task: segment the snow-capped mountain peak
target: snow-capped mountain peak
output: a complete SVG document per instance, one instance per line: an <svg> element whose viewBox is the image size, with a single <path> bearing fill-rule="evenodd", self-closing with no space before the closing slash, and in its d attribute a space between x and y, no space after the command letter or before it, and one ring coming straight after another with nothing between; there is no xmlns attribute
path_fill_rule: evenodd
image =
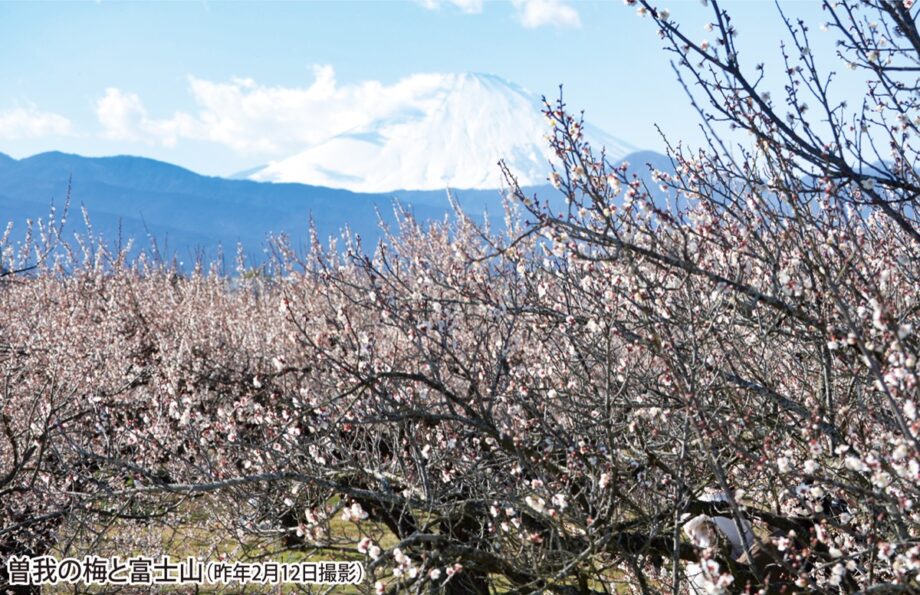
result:
<svg viewBox="0 0 920 595"><path fill-rule="evenodd" d="M450 188L485 189L503 186L497 162L505 160L522 185L546 184L551 154L544 136L549 131L539 97L495 75L483 74L428 74L414 76L400 82L406 92L366 124L342 132L313 145L290 157L273 162L251 174L250 179L261 181L294 182L365 192L386 192L400 189L427 190ZM634 150L632 146L587 125L585 134L595 147L605 146L609 157L614 160Z"/></svg>

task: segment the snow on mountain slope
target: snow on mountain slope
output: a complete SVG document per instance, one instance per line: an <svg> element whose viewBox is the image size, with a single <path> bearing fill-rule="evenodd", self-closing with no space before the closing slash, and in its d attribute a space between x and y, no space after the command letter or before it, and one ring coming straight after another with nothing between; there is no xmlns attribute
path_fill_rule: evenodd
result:
<svg viewBox="0 0 920 595"><path fill-rule="evenodd" d="M544 136L549 130L540 99L521 88L494 75L472 74L418 75L412 86L417 92L366 126L336 135L288 158L272 162L248 176L252 181L295 182L363 192L387 192L396 190L474 189L498 188L503 185L497 162L503 158L522 185L546 184L551 154ZM611 161L621 158L635 148L590 126L586 126L586 137L596 147L605 146Z"/></svg>

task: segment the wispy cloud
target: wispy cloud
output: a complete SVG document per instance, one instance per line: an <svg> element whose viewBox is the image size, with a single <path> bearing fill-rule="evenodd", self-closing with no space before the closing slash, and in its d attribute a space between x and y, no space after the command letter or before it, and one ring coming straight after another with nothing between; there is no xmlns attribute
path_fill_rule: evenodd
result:
<svg viewBox="0 0 920 595"><path fill-rule="evenodd" d="M536 28L546 26L561 28L577 28L581 26L581 22L579 14L573 6L563 0L511 0L517 10L519 22L526 28Z"/></svg>
<svg viewBox="0 0 920 595"><path fill-rule="evenodd" d="M483 6L483 0L418 0L422 6L430 10L440 9L444 5L451 5L456 7L466 13L472 14L481 13Z"/></svg>
<svg viewBox="0 0 920 595"><path fill-rule="evenodd" d="M266 157L284 156L339 134L356 130L382 118L397 118L408 110L421 109L424 102L439 101L445 74L415 74L388 86L374 80L347 85L338 85L332 66L315 66L313 83L300 87L268 86L247 78L236 78L222 83L194 77L189 78L189 90L197 108L190 112L177 112L162 118L151 117L141 98L137 94L111 87L96 103L96 114L105 138L172 146L183 139L215 142L243 154Z"/></svg>
<svg viewBox="0 0 920 595"><path fill-rule="evenodd" d="M510 0L515 10L518 23L527 28L537 28L547 26L559 28L576 28L581 26L581 20L578 12L568 0ZM455 6L465 13L474 14L482 12L483 8L483 0L415 0L423 7L430 10L437 10L447 6Z"/></svg>
<svg viewBox="0 0 920 595"><path fill-rule="evenodd" d="M50 136L64 136L72 134L73 128L71 121L64 116L54 113L41 111L35 106L13 108L0 113L0 138L7 139L13 139L36 138Z"/></svg>

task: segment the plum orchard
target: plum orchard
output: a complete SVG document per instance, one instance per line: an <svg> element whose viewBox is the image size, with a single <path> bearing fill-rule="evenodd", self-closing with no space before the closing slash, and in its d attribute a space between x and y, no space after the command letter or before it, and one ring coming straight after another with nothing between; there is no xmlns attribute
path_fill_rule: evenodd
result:
<svg viewBox="0 0 920 595"><path fill-rule="evenodd" d="M584 144L579 121L559 102L546 107L559 166L552 179L568 199L563 212L519 191L511 171L505 230L482 229L459 212L453 221L423 226L407 217L369 252L355 239L299 257L281 240L271 275L229 278L208 270L182 275L144 258L130 264L90 237L71 250L47 226L23 250L6 252L8 270L24 267L31 252L50 253L35 271L3 277L0 436L0 555L101 553L114 542L123 551L211 553L230 546L236 557L271 556L290 549L330 559L356 556L366 562L371 592L523 593L662 592L911 592L920 588L920 462L917 377L920 241L916 79L920 42L909 3L840 3L825 11L841 40L840 57L871 78L869 95L853 109L830 100L826 84L813 65L804 24L789 21L788 101L775 105L741 67L729 18L713 1L715 42L698 44L686 38L669 13L641 4L672 48L712 143L698 153L673 148L674 173L651 171L655 189ZM755 147L729 151L717 135L723 125L751 132Z"/></svg>

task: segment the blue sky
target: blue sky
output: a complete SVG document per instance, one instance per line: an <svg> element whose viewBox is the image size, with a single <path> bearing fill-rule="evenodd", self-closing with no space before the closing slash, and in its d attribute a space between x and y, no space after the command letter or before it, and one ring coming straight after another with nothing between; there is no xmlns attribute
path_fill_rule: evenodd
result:
<svg viewBox="0 0 920 595"><path fill-rule="evenodd" d="M640 148L662 148L653 125L658 124L672 137L699 142L695 116L689 109L650 21L637 16L619 0L597 1L534 0L498 1L456 0L374 1L117 3L113 2L0 3L0 151L18 158L51 149L91 155L136 154L173 162L210 175L226 175L284 156L312 134L321 135L328 119L348 117L344 111L362 109L362 101L375 101L399 81L420 73L484 72L496 74L540 94L552 94L564 83L570 107L585 110L588 121ZM782 26L772 1L727 2L741 34L743 57L774 65ZM672 1L667 4L675 18L704 40L709 13L698 0ZM817 1L784 2L787 11L821 21Z"/></svg>

